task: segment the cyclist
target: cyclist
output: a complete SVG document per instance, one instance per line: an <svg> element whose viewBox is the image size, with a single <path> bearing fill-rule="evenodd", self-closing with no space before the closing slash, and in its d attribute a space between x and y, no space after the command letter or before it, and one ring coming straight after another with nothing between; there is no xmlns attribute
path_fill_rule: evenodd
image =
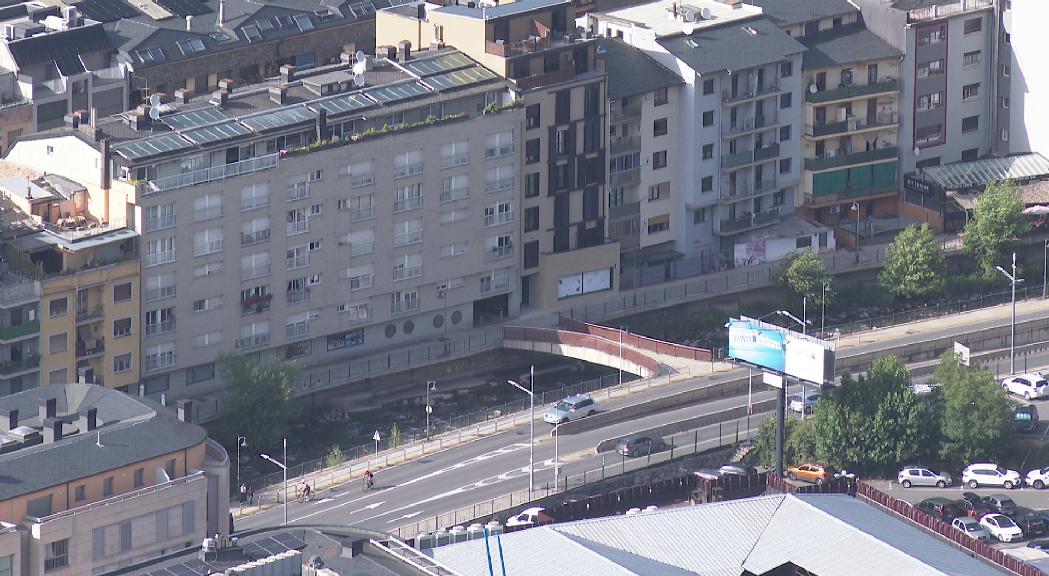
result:
<svg viewBox="0 0 1049 576"><path fill-rule="evenodd" d="M371 489L374 484L374 474L369 468L364 474L365 489Z"/></svg>

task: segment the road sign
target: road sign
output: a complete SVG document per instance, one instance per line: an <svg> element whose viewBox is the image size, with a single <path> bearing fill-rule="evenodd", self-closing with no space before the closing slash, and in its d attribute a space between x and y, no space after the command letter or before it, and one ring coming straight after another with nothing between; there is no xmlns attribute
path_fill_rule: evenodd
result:
<svg viewBox="0 0 1049 576"><path fill-rule="evenodd" d="M784 384L783 377L780 375L768 372L763 372L763 382L767 385L777 388L783 388Z"/></svg>
<svg viewBox="0 0 1049 576"><path fill-rule="evenodd" d="M428 414L432 413L432 406L428 405L426 407L426 413Z"/></svg>
<svg viewBox="0 0 1049 576"><path fill-rule="evenodd" d="M953 349L955 354L963 365L968 366L970 365L970 349L966 346L958 342L954 342L954 346Z"/></svg>
<svg viewBox="0 0 1049 576"><path fill-rule="evenodd" d="M378 430L376 430L373 436L373 440L377 442L381 440L380 434Z"/></svg>

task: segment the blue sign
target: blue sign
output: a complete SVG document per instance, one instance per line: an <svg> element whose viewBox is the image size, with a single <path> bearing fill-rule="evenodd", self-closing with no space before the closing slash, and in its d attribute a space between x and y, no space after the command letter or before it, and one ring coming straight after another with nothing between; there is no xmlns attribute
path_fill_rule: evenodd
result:
<svg viewBox="0 0 1049 576"><path fill-rule="evenodd" d="M729 342L728 357L782 373L786 373L786 334L781 330L766 328L744 320L732 319L729 326Z"/></svg>

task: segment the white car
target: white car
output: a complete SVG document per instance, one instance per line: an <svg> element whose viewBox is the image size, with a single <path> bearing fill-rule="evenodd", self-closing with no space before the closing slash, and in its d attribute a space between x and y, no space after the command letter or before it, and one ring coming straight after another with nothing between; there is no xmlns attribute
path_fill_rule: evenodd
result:
<svg viewBox="0 0 1049 576"><path fill-rule="evenodd" d="M524 510L519 514L508 519L505 523L506 528L525 527L535 526L547 524L554 522L554 519L545 513L545 508L539 507L533 507Z"/></svg>
<svg viewBox="0 0 1049 576"><path fill-rule="evenodd" d="M811 413L814 409L820 398L820 391L818 390L809 390L804 392L804 400L801 394L791 396L789 400L788 406L791 411L798 413L802 413L803 409L807 413Z"/></svg>
<svg viewBox="0 0 1049 576"><path fill-rule="evenodd" d="M990 534L984 526L980 522L973 518L965 516L953 519L952 527L975 539L982 541L986 541L990 539Z"/></svg>
<svg viewBox="0 0 1049 576"><path fill-rule="evenodd" d="M1049 382L1043 377L1037 374L1023 374L1006 378L1002 381L1002 385L1007 392L1021 396L1028 400L1046 397L1049 393Z"/></svg>
<svg viewBox="0 0 1049 576"><path fill-rule="evenodd" d="M1049 485L1049 467L1040 468L1029 471L1025 478L1027 484L1037 489L1041 489L1048 485Z"/></svg>
<svg viewBox="0 0 1049 576"><path fill-rule="evenodd" d="M1022 485L1022 478L1017 471L1003 468L993 463L974 463L965 468L962 473L962 484L974 489L983 486L999 486L1008 489Z"/></svg>
<svg viewBox="0 0 1049 576"><path fill-rule="evenodd" d="M1010 542L1017 541L1023 538L1023 532L1010 518L1001 514L989 514L982 517L980 523L992 536L1003 542Z"/></svg>

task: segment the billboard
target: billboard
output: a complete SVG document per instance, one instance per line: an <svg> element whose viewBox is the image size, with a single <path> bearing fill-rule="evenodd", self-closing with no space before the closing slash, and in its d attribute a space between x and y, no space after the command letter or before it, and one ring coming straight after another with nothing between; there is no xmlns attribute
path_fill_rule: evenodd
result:
<svg viewBox="0 0 1049 576"><path fill-rule="evenodd" d="M784 328L744 317L737 319L731 319L729 323L729 341L728 358L763 368L807 382L820 383L834 380L835 353L831 344Z"/></svg>

